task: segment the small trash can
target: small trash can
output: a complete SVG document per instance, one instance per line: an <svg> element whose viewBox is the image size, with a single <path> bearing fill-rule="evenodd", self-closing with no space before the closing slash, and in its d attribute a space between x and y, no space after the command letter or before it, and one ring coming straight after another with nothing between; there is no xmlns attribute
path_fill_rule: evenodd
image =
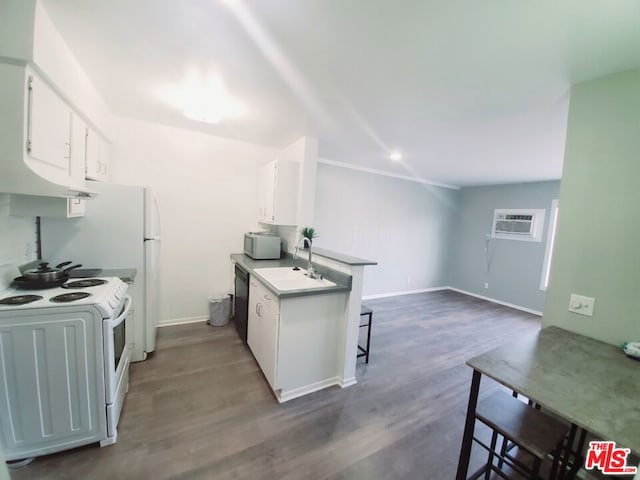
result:
<svg viewBox="0 0 640 480"><path fill-rule="evenodd" d="M209 325L216 326L223 326L229 323L231 312L232 294L230 294L225 297L215 298L209 297L209 310L210 316L208 322Z"/></svg>

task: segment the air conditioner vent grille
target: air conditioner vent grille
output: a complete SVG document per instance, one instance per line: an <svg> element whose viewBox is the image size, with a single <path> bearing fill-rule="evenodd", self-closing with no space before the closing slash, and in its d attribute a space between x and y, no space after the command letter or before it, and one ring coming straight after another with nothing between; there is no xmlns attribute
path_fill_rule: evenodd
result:
<svg viewBox="0 0 640 480"><path fill-rule="evenodd" d="M500 220L496 222L496 232L506 233L521 234L531 234L532 226L532 221L506 221Z"/></svg>
<svg viewBox="0 0 640 480"><path fill-rule="evenodd" d="M545 210L514 210L498 209L494 211L494 216L491 235L494 238L535 241L540 241L544 222Z"/></svg>

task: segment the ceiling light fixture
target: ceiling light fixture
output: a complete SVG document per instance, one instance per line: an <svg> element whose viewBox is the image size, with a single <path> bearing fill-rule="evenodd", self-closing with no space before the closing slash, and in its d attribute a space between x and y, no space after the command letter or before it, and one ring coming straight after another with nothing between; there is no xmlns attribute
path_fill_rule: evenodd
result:
<svg viewBox="0 0 640 480"><path fill-rule="evenodd" d="M228 92L221 77L213 72L203 75L197 69L191 69L187 74L182 84L162 87L158 92L159 96L168 104L182 111L183 115L188 118L197 121L214 124L218 123L224 119L239 116L245 112L242 104Z"/></svg>
<svg viewBox="0 0 640 480"><path fill-rule="evenodd" d="M393 161L400 161L402 158L402 154L398 151L394 151L390 153L389 158Z"/></svg>
<svg viewBox="0 0 640 480"><path fill-rule="evenodd" d="M207 123L218 123L224 118L238 115L241 108L239 102L227 92L223 80L216 74L210 73L204 78L195 70L188 73L184 90L184 94L183 114L188 118Z"/></svg>

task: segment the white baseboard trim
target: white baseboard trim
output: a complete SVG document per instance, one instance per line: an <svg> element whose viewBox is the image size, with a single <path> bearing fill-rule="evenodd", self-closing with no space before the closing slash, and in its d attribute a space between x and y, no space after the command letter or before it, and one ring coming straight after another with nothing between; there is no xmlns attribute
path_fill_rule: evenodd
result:
<svg viewBox="0 0 640 480"><path fill-rule="evenodd" d="M354 385L358 383L357 382L355 375L346 379L340 379L340 387L343 388L343 389Z"/></svg>
<svg viewBox="0 0 640 480"><path fill-rule="evenodd" d="M335 385L341 386L341 381L340 377L335 377L327 379L318 382L284 392L280 391L276 396L279 403L285 402L314 392Z"/></svg>
<svg viewBox="0 0 640 480"><path fill-rule="evenodd" d="M531 309L493 298L477 294L449 286L446 289L474 297L494 303L509 307L515 309L529 313L539 316L543 316L543 312Z"/></svg>
<svg viewBox="0 0 640 480"><path fill-rule="evenodd" d="M200 316L198 317L191 317L181 318L175 319L163 320L158 323L158 327L162 327L179 325L186 324L202 322L208 321L209 317L207 316Z"/></svg>
<svg viewBox="0 0 640 480"><path fill-rule="evenodd" d="M447 286L443 286L441 287L435 287L423 289L414 290L406 291L393 292L363 296L362 299L367 300L383 298L405 295L413 294L430 292L444 290L451 288Z"/></svg>

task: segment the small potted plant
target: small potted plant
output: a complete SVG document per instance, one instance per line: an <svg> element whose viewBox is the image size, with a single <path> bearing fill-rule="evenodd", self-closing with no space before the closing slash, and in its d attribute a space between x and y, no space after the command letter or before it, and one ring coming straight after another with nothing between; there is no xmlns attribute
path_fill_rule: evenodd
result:
<svg viewBox="0 0 640 480"><path fill-rule="evenodd" d="M308 239L309 243L309 245L311 245L314 238L317 238L317 234L314 228L312 227L305 227L300 230L300 235L301 233L302 237Z"/></svg>

